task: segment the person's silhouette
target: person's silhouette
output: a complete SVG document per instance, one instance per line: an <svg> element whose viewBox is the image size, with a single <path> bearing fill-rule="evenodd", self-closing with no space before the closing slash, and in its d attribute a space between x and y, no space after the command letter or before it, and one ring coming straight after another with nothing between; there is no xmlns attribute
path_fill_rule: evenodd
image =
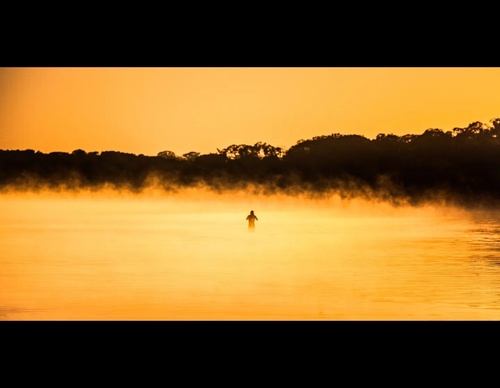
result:
<svg viewBox="0 0 500 388"><path fill-rule="evenodd" d="M255 215L253 210L252 209L250 213L246 218L247 221L248 219L248 227L251 231L252 230L255 228L255 221L258 220L257 216Z"/></svg>

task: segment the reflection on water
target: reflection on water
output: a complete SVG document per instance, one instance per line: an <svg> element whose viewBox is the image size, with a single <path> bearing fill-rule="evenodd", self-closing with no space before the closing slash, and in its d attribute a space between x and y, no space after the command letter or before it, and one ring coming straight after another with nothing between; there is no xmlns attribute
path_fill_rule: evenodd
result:
<svg viewBox="0 0 500 388"><path fill-rule="evenodd" d="M3 194L0 203L0 283L0 319L11 320L494 320L500 319L500 217L493 212L475 213L443 208L392 208L388 205L283 197L250 197L234 195L207 195L201 192L167 197L155 196ZM258 216L254 231L250 233L246 217L252 208Z"/></svg>

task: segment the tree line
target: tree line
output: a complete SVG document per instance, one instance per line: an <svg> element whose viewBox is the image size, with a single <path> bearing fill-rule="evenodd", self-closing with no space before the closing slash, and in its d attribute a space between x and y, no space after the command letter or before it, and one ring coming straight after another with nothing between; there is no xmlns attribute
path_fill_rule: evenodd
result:
<svg viewBox="0 0 500 388"><path fill-rule="evenodd" d="M335 191L346 197L367 196L395 202L416 203L431 200L437 200L465 204L500 204L500 118L490 120L491 125L477 122L449 131L434 128L428 129L419 135L378 134L373 140L357 134L345 135L337 133L299 141L287 150L261 142L252 145L234 144L210 154L191 152L178 156L172 151L161 151L155 156L138 155L116 151L89 152L79 149L70 153L62 152L44 153L32 150L0 150L0 189L13 188L17 189L62 188L68 189L91 188L99 189L105 185L139 191L152 184L161 185L166 191L181 186L205 185L216 191L234 188L246 188L271 194L280 191L292 193L303 192L318 195Z"/></svg>

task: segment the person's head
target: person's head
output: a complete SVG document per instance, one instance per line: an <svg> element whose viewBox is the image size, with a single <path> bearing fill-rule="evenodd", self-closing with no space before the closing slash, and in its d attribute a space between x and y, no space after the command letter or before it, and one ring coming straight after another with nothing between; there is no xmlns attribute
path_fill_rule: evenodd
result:
<svg viewBox="0 0 500 388"><path fill-rule="evenodd" d="M254 214L254 211L252 210L251 209L250 214Z"/></svg>

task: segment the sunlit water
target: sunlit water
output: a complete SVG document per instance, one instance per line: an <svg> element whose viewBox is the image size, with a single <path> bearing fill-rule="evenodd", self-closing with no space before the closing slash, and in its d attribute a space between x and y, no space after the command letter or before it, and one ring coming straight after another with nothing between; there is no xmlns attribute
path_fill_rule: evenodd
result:
<svg viewBox="0 0 500 388"><path fill-rule="evenodd" d="M226 194L205 196L202 192L161 197L141 195L0 194L0 319L8 320L500 320L500 216L492 212L468 212L438 207L394 208L387 205L335 200L312 201L295 197L268 198ZM255 230L249 232L245 218L252 209L258 217Z"/></svg>

